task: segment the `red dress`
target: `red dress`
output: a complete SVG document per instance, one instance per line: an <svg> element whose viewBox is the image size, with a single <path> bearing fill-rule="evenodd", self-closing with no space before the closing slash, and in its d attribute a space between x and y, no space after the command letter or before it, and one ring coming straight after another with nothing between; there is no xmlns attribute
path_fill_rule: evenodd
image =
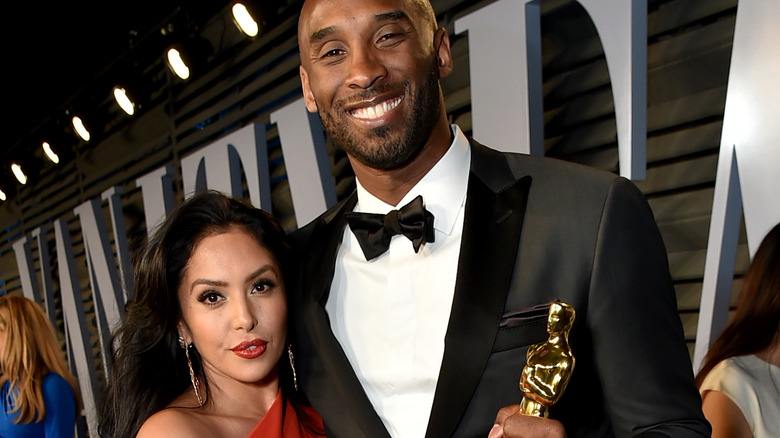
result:
<svg viewBox="0 0 780 438"><path fill-rule="evenodd" d="M305 406L299 407L305 414L312 430L304 426L299 419L295 410L289 400L283 400L280 388L272 405L266 414L252 431L247 438L315 438L324 436L324 434L319 434L315 431L325 431L321 418L311 407Z"/></svg>

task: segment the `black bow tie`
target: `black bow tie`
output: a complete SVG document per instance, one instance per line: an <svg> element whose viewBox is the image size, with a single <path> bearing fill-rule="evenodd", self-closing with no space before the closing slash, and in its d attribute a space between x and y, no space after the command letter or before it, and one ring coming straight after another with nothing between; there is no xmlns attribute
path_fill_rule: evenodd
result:
<svg viewBox="0 0 780 438"><path fill-rule="evenodd" d="M433 223L435 216L424 208L422 196L418 196L410 203L398 210L393 210L385 215L379 214L348 212L345 216L352 231L355 235L367 260L371 260L385 252L389 246L392 236L399 234L403 234L412 241L416 253L424 242L434 242L435 237Z"/></svg>

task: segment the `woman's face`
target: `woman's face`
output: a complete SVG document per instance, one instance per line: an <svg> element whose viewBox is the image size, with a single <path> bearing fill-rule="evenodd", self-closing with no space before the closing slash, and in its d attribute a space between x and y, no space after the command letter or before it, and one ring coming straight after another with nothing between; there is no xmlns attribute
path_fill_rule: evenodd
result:
<svg viewBox="0 0 780 438"><path fill-rule="evenodd" d="M254 237L238 228L205 237L196 245L185 269L178 293L182 314L179 330L187 343L193 343L201 355L205 372L209 381L218 385L227 379L246 383L277 384L277 363L286 346L286 331L287 311L284 286L280 268L267 250L258 243Z"/></svg>

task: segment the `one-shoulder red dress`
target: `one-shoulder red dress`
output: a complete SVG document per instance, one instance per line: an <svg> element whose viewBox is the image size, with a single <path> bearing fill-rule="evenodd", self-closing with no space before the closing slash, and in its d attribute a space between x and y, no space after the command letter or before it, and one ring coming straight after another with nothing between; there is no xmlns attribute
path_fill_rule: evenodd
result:
<svg viewBox="0 0 780 438"><path fill-rule="evenodd" d="M324 429L321 417L310 407L306 406L298 406L302 413L306 418L307 426L302 421L303 419L299 418L289 399L283 399L282 394L280 389L272 405L266 414L252 431L248 438L319 438L324 436Z"/></svg>

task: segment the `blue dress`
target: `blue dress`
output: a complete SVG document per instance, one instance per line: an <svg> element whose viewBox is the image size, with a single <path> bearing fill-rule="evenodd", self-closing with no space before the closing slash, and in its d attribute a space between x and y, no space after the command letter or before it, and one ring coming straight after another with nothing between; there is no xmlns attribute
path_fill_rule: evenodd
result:
<svg viewBox="0 0 780 438"><path fill-rule="evenodd" d="M14 422L19 416L19 412L9 413L13 406L13 395L10 401L8 395L10 383L6 382L0 391L0 405L4 408L0 412L0 438L70 438L74 436L76 417L76 403L74 391L64 378L55 373L49 373L44 376L42 384L42 391L46 408L45 418L40 423L15 424Z"/></svg>

